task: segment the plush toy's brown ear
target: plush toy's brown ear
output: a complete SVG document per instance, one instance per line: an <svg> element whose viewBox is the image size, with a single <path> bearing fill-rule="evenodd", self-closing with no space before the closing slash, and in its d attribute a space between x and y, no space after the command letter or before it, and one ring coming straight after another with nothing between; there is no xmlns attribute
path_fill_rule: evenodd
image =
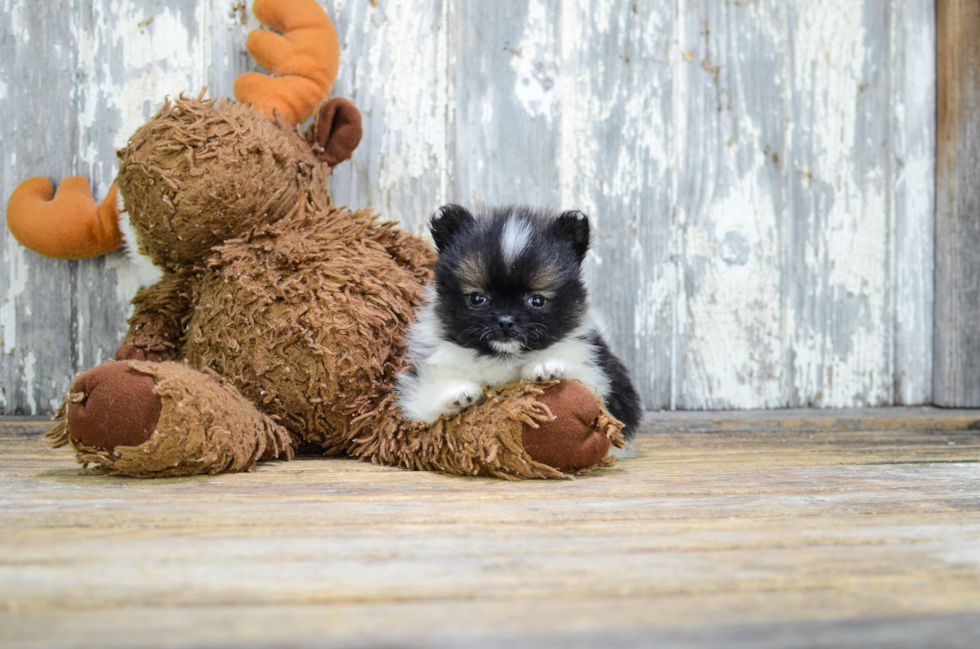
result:
<svg viewBox="0 0 980 649"><path fill-rule="evenodd" d="M363 133L361 113L348 99L334 98L323 103L318 110L314 127L314 134L318 157L333 167L350 158L360 141Z"/></svg>

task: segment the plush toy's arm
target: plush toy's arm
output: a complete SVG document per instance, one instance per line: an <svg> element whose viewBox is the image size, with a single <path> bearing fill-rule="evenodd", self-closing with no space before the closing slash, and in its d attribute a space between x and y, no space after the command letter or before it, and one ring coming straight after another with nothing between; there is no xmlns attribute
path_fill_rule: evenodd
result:
<svg viewBox="0 0 980 649"><path fill-rule="evenodd" d="M576 381L544 384L515 383L488 389L484 400L452 418L442 418L432 424L404 421L392 394L376 410L358 418L352 425L349 454L375 463L417 470L435 470L464 476L492 476L511 480L535 478L561 478L596 467L609 465L614 461L606 456L611 446L623 447L622 423L613 418L589 389Z"/></svg>
<svg viewBox="0 0 980 649"><path fill-rule="evenodd" d="M159 282L141 291L133 300L135 310L129 321L129 331L116 356L116 360L145 360L160 361L178 358L183 344L187 319L190 313L194 290L192 277L181 274L167 273Z"/></svg>
<svg viewBox="0 0 980 649"><path fill-rule="evenodd" d="M436 254L431 245L416 235L403 231L394 223L384 223L379 225L373 238L382 245L391 257L426 285L431 278L437 258Z"/></svg>

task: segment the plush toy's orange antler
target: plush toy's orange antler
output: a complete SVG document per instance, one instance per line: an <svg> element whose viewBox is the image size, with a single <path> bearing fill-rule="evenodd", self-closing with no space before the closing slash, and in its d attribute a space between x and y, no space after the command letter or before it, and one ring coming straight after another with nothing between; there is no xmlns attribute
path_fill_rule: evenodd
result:
<svg viewBox="0 0 980 649"><path fill-rule="evenodd" d="M7 225L17 240L27 248L45 256L58 259L80 259L100 256L117 249L122 245L122 236L119 227L119 210L117 204L118 188L114 184L101 205L95 202L87 180L77 176L64 179L55 193L51 182L45 177L31 178L20 184L10 197L7 208Z"/></svg>
<svg viewBox="0 0 980 649"><path fill-rule="evenodd" d="M252 31L247 40L247 48L257 62L268 70L272 77L250 71L242 75L235 81L235 95L240 102L251 102L255 109L271 117L275 110L292 123L301 123L310 117L319 103L327 97L337 77L340 53L339 41L333 23L315 0L256 0L253 9L255 16L265 25L283 34L260 30Z"/></svg>

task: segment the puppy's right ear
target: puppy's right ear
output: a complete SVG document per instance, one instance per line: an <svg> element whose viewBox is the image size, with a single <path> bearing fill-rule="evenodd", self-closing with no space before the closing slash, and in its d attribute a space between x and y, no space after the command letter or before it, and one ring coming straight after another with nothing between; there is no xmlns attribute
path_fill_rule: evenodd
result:
<svg viewBox="0 0 980 649"><path fill-rule="evenodd" d="M441 252L445 250L458 235L475 223L475 218L466 208L455 204L448 204L438 209L431 218L429 227L437 250Z"/></svg>

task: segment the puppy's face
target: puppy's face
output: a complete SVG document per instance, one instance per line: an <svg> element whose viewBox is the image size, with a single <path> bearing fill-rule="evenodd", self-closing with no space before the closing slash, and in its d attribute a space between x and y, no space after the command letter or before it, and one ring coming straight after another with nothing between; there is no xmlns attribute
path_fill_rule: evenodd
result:
<svg viewBox="0 0 980 649"><path fill-rule="evenodd" d="M587 311L587 293L581 278L581 264L588 250L590 234L588 219L580 212L567 212L557 217L523 208L495 208L477 218L460 206L450 205L440 209L432 219L431 230L440 255L435 278L436 301L435 310L447 340L485 355L508 355L545 348L563 339L581 323Z"/></svg>

